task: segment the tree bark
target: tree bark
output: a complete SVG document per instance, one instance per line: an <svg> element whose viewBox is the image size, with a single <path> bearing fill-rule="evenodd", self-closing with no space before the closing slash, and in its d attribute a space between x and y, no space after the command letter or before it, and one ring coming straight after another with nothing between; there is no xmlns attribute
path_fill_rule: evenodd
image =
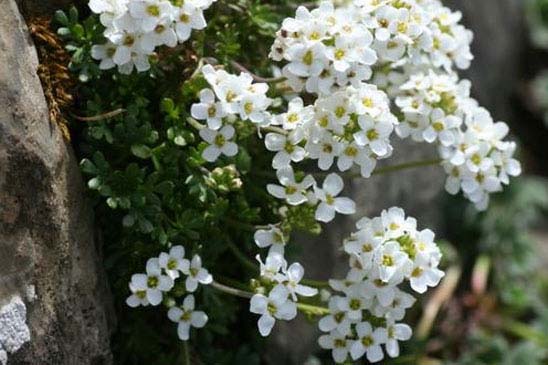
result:
<svg viewBox="0 0 548 365"><path fill-rule="evenodd" d="M84 198L83 185L78 166L70 146L63 138L59 128L49 121L47 104L37 75L38 59L23 19L14 0L0 0L0 141L0 364L8 357L9 364L111 364L109 344L109 319L111 315L109 294L94 234L93 216L91 208Z"/></svg>

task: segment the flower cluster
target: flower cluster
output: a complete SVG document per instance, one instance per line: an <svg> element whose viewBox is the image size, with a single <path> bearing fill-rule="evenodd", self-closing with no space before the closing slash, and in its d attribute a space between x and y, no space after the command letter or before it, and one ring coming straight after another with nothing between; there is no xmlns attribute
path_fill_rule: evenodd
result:
<svg viewBox="0 0 548 365"><path fill-rule="evenodd" d="M398 135L403 138L411 136L412 140L438 144L445 169L449 175L445 190L454 195L462 189L466 197L474 203L479 210L487 209L490 193L502 190L502 184L509 184L509 176L517 176L522 172L519 162L512 157L516 148L515 143L503 141L509 130L508 126L502 122L495 123L487 110L478 106L477 102L470 97L470 82L466 80L458 81L456 74L439 74L432 71L428 73L417 73L400 87L401 95L396 98L396 103L404 118L396 128Z"/></svg>
<svg viewBox="0 0 548 365"><path fill-rule="evenodd" d="M298 163L308 158L316 161L320 170L328 170L335 164L340 171L346 171L355 165L360 168L362 176L369 177L376 165L377 160L389 157L393 149L390 143L390 137L398 122L396 117L390 112L388 99L385 93L379 90L373 85L360 83L355 86L349 86L328 96L319 97L313 106L304 106L303 100L297 96L289 102L288 111L273 118L272 124L280 126L282 131L268 133L265 138L266 149L276 152L271 166L276 170L281 186L272 184L267 187L271 195L285 200L292 206L307 202L317 206L316 218L324 223L333 220L335 211L344 214L353 214L355 210L354 204L350 199L336 198L343 188L343 180L335 173L328 175L324 182L323 187L319 188L312 176L307 176L297 183L293 172L292 163ZM314 192L309 194L308 189L313 187Z"/></svg>
<svg viewBox="0 0 548 365"><path fill-rule="evenodd" d="M411 336L411 328L407 325L399 322L404 318L406 310L414 304L415 298L401 289L403 282L409 282L411 289L422 294L430 287L436 286L444 275L438 268L442 253L434 242L434 233L429 230L418 231L416 220L406 216L401 208L392 208L382 212L381 216L372 219L364 218L357 223L358 231L344 242L344 251L350 255L350 269L345 280L330 280L330 287L341 294L332 296L329 300L330 314L322 318L319 323L320 330L327 333L319 338L319 344L323 348L332 350L333 359L339 363L345 362L349 355L354 361L365 355L370 362L376 362L384 359L383 346L390 357L399 357L399 348L398 341L408 340Z"/></svg>
<svg viewBox="0 0 548 365"><path fill-rule="evenodd" d="M282 72L293 89L300 92L305 88L308 93L329 94L335 86L344 86L361 82L370 78L372 74L371 66L377 62L377 56L372 48L373 36L366 26L358 22L352 8L347 7L335 8L331 2L323 1L319 7L311 11L302 6L297 9L296 17L285 19L273 45L271 49L270 57L277 61L285 60L289 63L283 67Z"/></svg>
<svg viewBox="0 0 548 365"><path fill-rule="evenodd" d="M200 256L194 255L191 260L185 259L185 249L181 246L173 246L168 253L162 252L158 257L150 258L146 265L146 273L133 274L129 287L132 294L126 300L127 305L131 307L146 306L150 305L157 306L165 299L166 294L173 289L175 281L180 278L182 274L186 276L185 283L186 292L191 293L197 290L199 284L206 285L212 283L213 279L207 270L203 268ZM191 327L202 328L206 323L208 319L207 315L201 311L195 311L195 300L193 295L189 294L184 299L181 307L173 306L169 309L168 314L169 319L178 324L178 335L181 340L185 341L189 339L189 332Z"/></svg>
<svg viewBox="0 0 548 365"><path fill-rule="evenodd" d="M162 0L89 0L89 7L95 13L100 15L100 21L105 27L104 35L107 40L105 44L92 46L92 57L101 61L99 68L104 69L109 69L117 66L120 73L129 74L136 68L138 72L146 71L150 68L149 57L154 54L156 48L163 45L173 47L180 43L184 42L190 37L192 29L203 29L207 25L202 12L217 0L186 0L181 2Z"/></svg>
<svg viewBox="0 0 548 365"><path fill-rule="evenodd" d="M314 288L300 284L304 274L304 269L300 263L294 263L289 265L283 257L283 235L279 229L274 227L267 231L265 230L256 232L256 241L258 245L263 246L270 244L271 248L264 263L260 260L260 255L256 255L260 265L260 272L261 286L256 288L256 292L251 299L250 304L250 310L252 313L259 314L258 327L259 331L262 336L268 336L273 328L276 319L289 321L296 317L297 311L298 296L307 297L311 297L317 295L318 291Z"/></svg>
<svg viewBox="0 0 548 365"><path fill-rule="evenodd" d="M380 64L393 63L398 66L408 63L415 65L426 64L435 68L442 68L448 71L455 67L462 69L468 68L473 57L470 51L470 45L474 35L459 23L462 16L460 12L453 12L438 0L355 0L354 4L361 22L374 34L373 49L377 52Z"/></svg>
<svg viewBox="0 0 548 365"><path fill-rule="evenodd" d="M472 33L459 24L461 13L453 12L436 0L419 1L415 0L355 0L351 5L335 8L330 0L322 2L318 8L311 11L303 7L298 7L295 18L285 19L271 49L270 57L274 60L288 62L281 71L295 91L305 90L310 93L329 94L336 88L358 83L370 79L372 74L372 67L388 65L389 70L407 64L422 65L449 70L455 65L459 68L468 68L473 57L470 52Z"/></svg>
<svg viewBox="0 0 548 365"><path fill-rule="evenodd" d="M234 137L235 129L230 123L239 118L244 121L250 121L258 125L265 125L270 123L270 115L266 110L273 101L265 95L269 86L264 83L254 83L252 77L247 73L242 73L238 76L230 74L223 70L216 70L210 65L205 65L202 69L202 73L212 89L207 88L200 91L200 102L192 105L191 110L192 117L207 124L207 127L202 128L199 133L202 139L210 145L203 152L202 156L206 161L213 162L217 160L221 154L227 156L233 156L237 154L238 150L237 144L231 141Z"/></svg>

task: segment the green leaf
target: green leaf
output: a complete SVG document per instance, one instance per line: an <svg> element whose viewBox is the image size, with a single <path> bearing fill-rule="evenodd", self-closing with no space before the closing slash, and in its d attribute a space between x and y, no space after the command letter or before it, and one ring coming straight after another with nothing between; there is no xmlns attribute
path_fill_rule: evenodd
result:
<svg viewBox="0 0 548 365"><path fill-rule="evenodd" d="M151 154L151 150L148 146L144 145L133 145L132 144L131 149L132 154L139 158L146 159L150 158Z"/></svg>
<svg viewBox="0 0 548 365"><path fill-rule="evenodd" d="M87 174L96 174L97 172L97 167L88 159L83 159L80 163L80 167L83 172Z"/></svg>
<svg viewBox="0 0 548 365"><path fill-rule="evenodd" d="M78 21L78 11L76 7L74 6L72 6L69 10L69 18L71 23L77 23Z"/></svg>
<svg viewBox="0 0 548 365"><path fill-rule="evenodd" d="M69 20L67 16L64 11L61 10L57 10L54 14L54 20L61 25L66 26L69 24Z"/></svg>

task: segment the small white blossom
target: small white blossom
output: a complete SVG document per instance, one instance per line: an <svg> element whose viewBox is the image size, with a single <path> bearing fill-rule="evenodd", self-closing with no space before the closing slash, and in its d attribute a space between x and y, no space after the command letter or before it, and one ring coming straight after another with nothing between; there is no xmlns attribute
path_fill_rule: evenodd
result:
<svg viewBox="0 0 548 365"><path fill-rule="evenodd" d="M187 295L184 300L182 307L173 307L168 310L168 318L172 321L178 324L177 332L180 339L184 341L189 340L190 327L199 328L204 327L208 320L208 316L202 311L195 311L195 300L193 295Z"/></svg>
<svg viewBox="0 0 548 365"><path fill-rule="evenodd" d="M209 274L208 270L202 267L202 262L200 256L195 255L192 259L188 268L183 268L183 272L187 277L185 282L186 290L190 292L194 292L197 288L198 284L209 285L213 280L212 276Z"/></svg>
<svg viewBox="0 0 548 365"><path fill-rule="evenodd" d="M202 153L202 157L209 162L213 162L217 160L221 154L230 157L235 156L238 151L238 145L230 140L234 137L235 129L230 125L226 125L218 131L208 128L204 128L199 131L201 138L205 141L210 144Z"/></svg>
<svg viewBox="0 0 548 365"><path fill-rule="evenodd" d="M316 219L322 222L329 222L334 219L336 212L343 214L351 214L355 213L356 209L355 203L351 199L337 196L342 192L344 185L342 178L338 175L333 173L328 175L324 181L322 189L315 187L314 189L316 198L320 200L320 203L317 208L315 215Z"/></svg>
<svg viewBox="0 0 548 365"><path fill-rule="evenodd" d="M250 312L261 315L258 321L258 328L261 335L265 337L269 335L275 323L275 319L284 320L292 320L297 314L296 304L288 299L288 290L282 285L278 285L273 289L272 289L267 297L261 294L256 294L251 298L250 305Z"/></svg>
<svg viewBox="0 0 548 365"><path fill-rule="evenodd" d="M160 267L164 270L167 275L174 280L180 277L180 272L187 271L190 264L188 260L184 259L185 254L185 250L183 246L173 246L168 253L162 252L159 256L158 262Z"/></svg>
<svg viewBox="0 0 548 365"><path fill-rule="evenodd" d="M147 305L147 301L151 305L155 306L161 303L163 296L163 292L170 291L174 284L173 279L168 276L162 274L160 266L157 258L152 258L147 261L146 268L146 274L134 274L131 279L130 288L133 294L127 299L126 303L131 307L135 307L139 305Z"/></svg>

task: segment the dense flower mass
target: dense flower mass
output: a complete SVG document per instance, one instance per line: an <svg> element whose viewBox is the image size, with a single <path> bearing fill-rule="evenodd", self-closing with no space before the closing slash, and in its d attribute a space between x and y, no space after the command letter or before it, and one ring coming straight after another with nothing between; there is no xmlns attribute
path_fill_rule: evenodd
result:
<svg viewBox="0 0 548 365"><path fill-rule="evenodd" d="M350 357L354 362L365 355L370 362L377 362L384 358L382 345L390 357L399 357L399 348L398 341L408 340L411 336L411 328L400 321L404 318L406 310L412 306L415 301L414 297L401 289L404 282L408 282L413 291L422 294L430 287L436 286L444 275L438 268L442 254L434 241L434 233L427 229L419 232L415 218L406 217L403 210L399 208L392 208L382 212L381 216L372 219L364 218L357 223L358 231L344 242L344 250L350 257L349 261L350 269L344 280L330 280L330 286L338 293L329 299L330 314L322 318L319 323L320 330L327 333L319 338L320 347L332 350L333 359L340 364L344 362Z"/></svg>
<svg viewBox="0 0 548 365"><path fill-rule="evenodd" d="M410 137L416 141L438 144L444 167L448 174L446 189L450 194L455 194L462 190L465 196L474 203L479 210L487 209L489 200L489 193L502 191L502 184L509 184L509 176L518 176L521 172L520 163L512 157L516 148L515 143L503 141L510 129L504 122L495 123L487 110L478 106L477 102L470 97L470 83L466 80L459 81L456 74L439 74L432 71L428 73L419 73L412 75L408 81L400 86L400 95L394 100L404 118L395 130L401 138Z"/></svg>
<svg viewBox="0 0 548 365"><path fill-rule="evenodd" d="M264 83L254 83L252 77L246 73L242 73L238 76L230 74L222 70L217 70L210 65L205 65L202 69L202 74L213 89L203 89L200 94L200 102L192 105L191 110L192 117L199 121L203 121L206 125L199 132L201 138L210 145L203 152L202 157L209 162L215 162L221 155L230 156L236 155L239 147L232 140L235 136L235 128L231 125L237 117L245 121L249 121L258 125L269 125L271 117L267 109L273 101L265 95L269 86Z"/></svg>
<svg viewBox="0 0 548 365"><path fill-rule="evenodd" d="M259 315L258 328L262 337L270 334L277 320L291 321L307 303L298 303L304 297L315 303L324 299L328 306L322 313L330 312L319 321L321 347L331 350L334 360L339 363L366 357L370 363L399 355L399 342L411 338L411 328L401 320L416 300L410 292L422 294L439 283L444 274L439 268L441 253L430 230L418 230L416 220L406 216L402 208L390 208L374 219L364 218L357 223L358 230L343 242L343 249L349 256L349 270L344 280L330 280L329 284L336 294L319 298L317 289L303 284L304 268L297 262L289 264L285 256L292 228L281 213L293 209L307 211L313 224L331 222L337 214L352 215L357 209L355 202L344 193L343 173L355 168L364 179L373 175L378 161L393 156L393 135L436 145L447 174L446 190L453 195L461 191L479 210L487 207L490 193L498 191L521 171L519 162L513 158L516 143L504 141L509 129L504 122L495 123L489 113L470 97L471 82L459 79L455 69L467 69L472 59L470 51L472 33L459 24L461 15L446 8L437 0L355 0L345 6L335 7L331 1L322 1L316 9L298 8L295 17L285 19L271 48L270 57L282 63L283 80L269 80L271 87L246 71L234 76L219 66L206 65L193 75L210 85L200 91L186 121L197 130L203 142L198 146L204 164L229 162L234 176L238 174L232 158L238 155L242 135L255 130L272 156L273 181L265 186L270 196L281 200L280 222L255 228L254 242L268 254L256 256L259 275L250 285L251 291L238 294L250 300L250 312ZM148 57L158 45L172 46L187 39L191 30L205 27L202 11L211 5L213 0L187 0L178 5L159 0L116 2L92 0L89 7L100 14L108 44L93 47L94 57L101 60L101 68L117 67L124 73L148 68ZM208 320L207 314L195 310L194 292L200 285L214 282L198 256L186 260L183 246L175 246L168 252L149 260L145 274L135 274L131 280L127 304L133 307L166 303L175 281L183 277L186 295L181 307L170 307L169 320L178 323L179 338L188 340L190 327L202 328ZM280 81L290 86L292 94L276 95Z"/></svg>
<svg viewBox="0 0 548 365"><path fill-rule="evenodd" d="M461 16L459 12L452 12L436 0L419 1L413 0L356 0L349 5L335 8L330 0L322 2L318 8L311 11L303 7L299 7L294 18L289 18L284 21L271 50L270 57L275 60L287 62L282 71L295 91L305 90L311 93L328 94L335 88L358 83L369 79L378 66L392 68L403 66L407 64L424 65L449 71L452 67L467 68L473 58L469 47L472 40L472 33L459 24Z"/></svg>
<svg viewBox="0 0 548 365"><path fill-rule="evenodd" d="M129 287L132 294L126 299L126 304L131 307L146 306L150 305L156 306L162 303L171 303L167 299L177 279L181 278L181 274L185 276L185 289L188 294L197 290L199 284L206 285L213 283L213 278L206 269L202 267L201 257L195 254L190 260L185 258L185 250L183 246L172 246L169 252L163 252L157 257L151 258L147 261L145 274L133 274ZM189 339L189 332L191 327L199 328L204 327L208 319L207 315L201 311L195 311L195 298L190 294L185 297L181 306L169 304L168 318L172 321L178 323L178 335L181 340L185 341Z"/></svg>
<svg viewBox="0 0 548 365"><path fill-rule="evenodd" d="M117 66L120 73L127 74L131 73L134 68L139 72L145 71L150 68L149 57L154 54L156 48L163 45L173 47L189 38L193 29L203 29L207 25L202 12L217 0L187 0L179 2L172 2L165 0L89 0L89 7L94 13L99 14L101 22L105 27L104 35L107 40L106 44L94 45L91 52L93 58L101 61L99 68L104 69L109 69Z"/></svg>

